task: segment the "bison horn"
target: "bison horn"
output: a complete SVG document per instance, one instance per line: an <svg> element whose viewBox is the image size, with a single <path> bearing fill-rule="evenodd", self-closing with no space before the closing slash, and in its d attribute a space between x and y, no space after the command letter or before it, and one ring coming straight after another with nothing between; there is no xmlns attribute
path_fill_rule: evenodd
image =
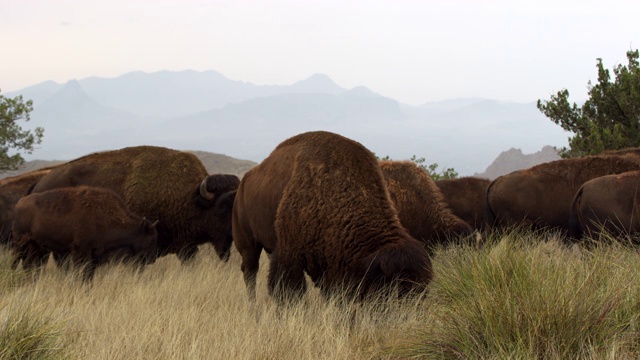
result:
<svg viewBox="0 0 640 360"><path fill-rule="evenodd" d="M208 191L207 186L208 178L210 177L206 176L203 180L200 185L200 195L205 199L211 201L215 198L215 193Z"/></svg>

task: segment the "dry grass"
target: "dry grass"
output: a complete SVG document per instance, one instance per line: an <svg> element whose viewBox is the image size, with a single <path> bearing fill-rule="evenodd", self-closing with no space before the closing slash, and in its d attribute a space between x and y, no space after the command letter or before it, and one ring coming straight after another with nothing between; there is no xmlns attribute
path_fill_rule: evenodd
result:
<svg viewBox="0 0 640 360"><path fill-rule="evenodd" d="M585 249L564 249L552 235L512 234L492 238L483 249L461 246L437 250L434 259L435 277L427 297L400 302L382 299L376 303L363 305L343 304L334 299L324 299L313 288L304 302L285 308L278 308L266 292L267 257L263 258L258 280L258 296L255 308L250 309L242 276L239 255L233 251L229 263L222 263L211 248L205 246L191 265L182 266L175 256L163 257L139 274L126 265L112 265L98 269L93 286L84 284L78 275L63 273L50 264L36 277L8 270L9 258L0 252L0 315L34 314L57 326L50 332L67 351L67 357L82 359L307 359L460 358L582 358L608 359L640 357L640 335L638 324L640 317L640 255L635 247L612 244Z"/></svg>
<svg viewBox="0 0 640 360"><path fill-rule="evenodd" d="M35 280L22 274L18 285L0 297L0 306L6 308L16 304L23 304L47 313L65 323L64 341L77 357L83 359L313 359L365 359L375 357L378 339L384 337L391 323L395 327L404 316L393 316L393 308L384 316L372 308L340 305L322 298L315 290L310 292L306 302L279 310L268 296L266 289L266 265L260 271L257 303L254 311L250 310L237 253L233 253L231 260L226 264L217 259L212 249L206 247L191 265L182 266L174 255L162 258L139 274L124 265L110 265L106 268L99 268L92 286L83 284L78 275L61 272L50 263Z"/></svg>

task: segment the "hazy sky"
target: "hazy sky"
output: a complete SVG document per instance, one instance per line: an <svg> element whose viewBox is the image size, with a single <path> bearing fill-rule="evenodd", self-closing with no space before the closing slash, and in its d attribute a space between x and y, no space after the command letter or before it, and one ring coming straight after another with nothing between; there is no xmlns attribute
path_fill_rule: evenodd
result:
<svg viewBox="0 0 640 360"><path fill-rule="evenodd" d="M626 51L640 47L640 1L493 0L489 1L465 0L432 1L376 0L217 1L115 0L0 0L0 90L9 92L47 80L60 82L92 76L113 77L132 71L186 70L216 70L231 79L261 84L287 85L317 73L327 74L340 86L348 88L363 85L378 93L412 105L455 97L478 97L525 102L546 98L563 88L569 89L572 99L585 98L587 81L596 81L596 58L600 57L608 68L626 61Z"/></svg>

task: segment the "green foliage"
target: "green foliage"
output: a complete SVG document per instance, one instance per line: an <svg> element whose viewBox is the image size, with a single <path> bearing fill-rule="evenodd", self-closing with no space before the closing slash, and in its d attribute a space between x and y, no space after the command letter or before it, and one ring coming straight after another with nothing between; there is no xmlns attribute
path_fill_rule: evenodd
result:
<svg viewBox="0 0 640 360"><path fill-rule="evenodd" d="M530 359L637 358L640 344L640 332L638 326L640 306L637 300L640 295L639 254L635 248L611 241L607 244L596 244L591 250L564 248L558 237L551 233L538 234L516 230L506 234L491 234L482 249L476 249L466 245L437 250L434 257L434 269L447 269L438 273L431 285L429 294L431 315L425 325L411 334L398 335L402 342L393 343L391 354L405 358L422 357L432 359Z"/></svg>
<svg viewBox="0 0 640 360"><path fill-rule="evenodd" d="M612 150L640 146L640 83L639 50L627 51L628 65L624 66L620 64L613 68L615 78L612 83L609 70L604 68L601 59L597 58L598 83L594 85L588 81L589 98L580 108L576 103L570 104L568 90L564 89L555 94L547 101L538 100L537 105L538 109L554 122L567 131L571 132L575 135L569 138L569 148L560 149L561 156L565 158L596 154L600 153L605 150Z"/></svg>
<svg viewBox="0 0 640 360"><path fill-rule="evenodd" d="M25 162L20 152L30 153L34 150L34 146L41 143L44 129L40 127L30 130L23 130L17 122L23 119L26 122L30 120L30 113L33 109L32 100L24 102L22 96L18 96L14 98L6 98L0 94L0 171L11 170L15 170ZM9 153L14 150L14 154Z"/></svg>
<svg viewBox="0 0 640 360"><path fill-rule="evenodd" d="M437 170L439 166L437 163L426 165L426 159L423 157L419 158L415 155L413 155L410 160L415 162L418 166L426 171L434 181L445 179L453 179L458 177L458 172L453 168L448 168L442 171L438 172ZM392 159L387 155L382 158L376 156L379 160L384 161L391 161Z"/></svg>
<svg viewBox="0 0 640 360"><path fill-rule="evenodd" d="M457 178L458 174L454 168L447 168L439 172L437 170L439 166L436 162L425 166L426 159L424 157L418 158L414 154L410 160L415 162L422 168L429 173L430 177L435 181L445 179L450 179Z"/></svg>

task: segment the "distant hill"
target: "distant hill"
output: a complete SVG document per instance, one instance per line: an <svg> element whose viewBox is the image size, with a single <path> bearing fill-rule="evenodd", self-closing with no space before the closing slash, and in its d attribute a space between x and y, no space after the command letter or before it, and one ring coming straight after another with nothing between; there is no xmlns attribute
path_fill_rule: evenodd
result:
<svg viewBox="0 0 640 360"><path fill-rule="evenodd" d="M256 165L256 163L248 160L243 160L220 154L211 153L203 151L190 151L200 159L209 173L212 174L216 173L231 174L236 175L241 178L251 168ZM18 170L12 171L8 171L0 173L0 179L19 175L28 172L51 166L62 164L67 161L54 160L50 161L44 160L31 160L33 161L28 161Z"/></svg>
<svg viewBox="0 0 640 360"><path fill-rule="evenodd" d="M552 146L544 146L541 151L531 154L523 154L521 149L512 148L501 153L487 168L484 173L477 173L473 176L487 178L492 180L502 175L510 173L514 171L531 167L539 164L557 160L561 158Z"/></svg>
<svg viewBox="0 0 640 360"><path fill-rule="evenodd" d="M203 163L209 174L232 174L241 178L245 173L257 164L253 161L237 159L226 155L213 153L202 151L190 151L198 157Z"/></svg>
<svg viewBox="0 0 640 360"><path fill-rule="evenodd" d="M21 174L37 170L42 169L46 167L58 165L63 163L66 161L50 160L34 160L30 161L26 161L18 170L14 170L2 172L0 172L0 179L21 175Z"/></svg>
<svg viewBox="0 0 640 360"><path fill-rule="evenodd" d="M187 71L132 72L113 78L92 77L69 81L63 84L48 81L3 95L10 97L22 94L25 99L34 99L34 110L25 129L40 126L45 130L42 145L32 154L25 156L25 160L45 160L72 159L88 153L144 144L162 146L186 151L192 149L260 162L282 141L299 133L317 130L331 131L356 140L378 155L407 160L413 156L424 157L428 163L437 163L442 168L453 168L462 176L482 172L504 149L515 148L529 153L548 145L561 147L567 145L568 133L540 113L535 103L517 103L478 98L452 99L415 106L400 103L362 86L347 89L338 85L325 74L316 74L289 85L259 85L229 79L216 71Z"/></svg>

